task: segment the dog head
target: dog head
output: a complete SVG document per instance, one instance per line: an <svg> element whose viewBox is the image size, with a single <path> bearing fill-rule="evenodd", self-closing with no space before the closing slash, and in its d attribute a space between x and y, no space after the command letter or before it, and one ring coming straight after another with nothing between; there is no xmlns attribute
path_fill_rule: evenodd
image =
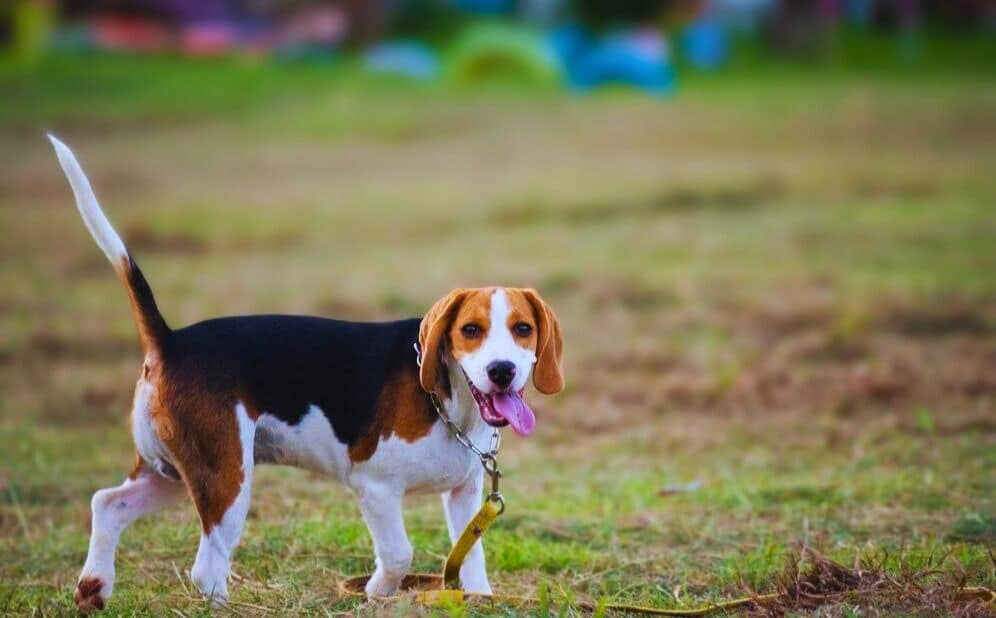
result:
<svg viewBox="0 0 996 618"><path fill-rule="evenodd" d="M458 288L437 302L427 313L421 322L419 340L422 357L420 381L424 390L448 397L443 368L453 363L460 367L485 422L496 427L510 425L520 435L529 435L535 426L535 417L522 398L531 373L534 387L543 394L552 394L561 391L564 385L561 363L563 345L558 319L535 290L515 288Z"/></svg>

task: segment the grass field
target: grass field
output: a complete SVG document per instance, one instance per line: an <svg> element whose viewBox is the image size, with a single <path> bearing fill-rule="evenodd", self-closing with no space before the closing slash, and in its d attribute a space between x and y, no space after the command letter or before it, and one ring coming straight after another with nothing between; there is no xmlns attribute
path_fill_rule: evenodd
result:
<svg viewBox="0 0 996 618"><path fill-rule="evenodd" d="M771 612L985 614L986 608L953 600L954 584L996 586L996 185L996 82L983 73L874 78L800 70L689 81L672 100L613 93L582 99L498 87L456 92L369 82L340 69L95 58L0 69L0 312L0 614L70 614L74 582L86 554L91 493L119 483L134 457L125 419L140 358L125 294L83 227L42 130L53 130L76 149L111 219L124 234L174 326L222 314L282 312L369 319L418 315L453 286L492 284L536 286L558 311L565 329L568 390L552 398L531 394L539 429L529 441L508 436L502 456L508 509L485 542L492 583L499 592L522 594L545 588L554 612L567 598L641 602L676 608L791 585L796 555L805 576L816 560L806 547L848 565L859 559L896 583L873 593L838 593L819 611L803 600ZM342 487L296 469L259 470L249 524L234 559L233 613L351 612L361 604L336 593L341 579L372 569L372 547L354 501ZM210 613L187 579L200 529L189 504L139 522L123 535L109 615ZM412 499L406 513L418 570L436 571L449 547L438 499ZM521 608L497 605L472 612L516 614Z"/></svg>

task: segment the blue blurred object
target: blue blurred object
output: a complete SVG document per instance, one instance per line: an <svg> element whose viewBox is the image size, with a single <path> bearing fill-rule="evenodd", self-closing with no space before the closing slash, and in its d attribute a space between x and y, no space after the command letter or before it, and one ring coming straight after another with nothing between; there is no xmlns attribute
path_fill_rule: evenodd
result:
<svg viewBox="0 0 996 618"><path fill-rule="evenodd" d="M428 81L436 78L440 70L440 64L438 54L426 45L416 41L408 41L398 40L379 44L371 48L364 54L363 65L369 71L375 73L402 76L418 81Z"/></svg>
<svg viewBox="0 0 996 618"><path fill-rule="evenodd" d="M514 7L512 0L456 0L455 4L457 9L469 13L484 15L497 15L510 13Z"/></svg>
<svg viewBox="0 0 996 618"><path fill-rule="evenodd" d="M718 69L725 65L729 59L730 49L728 33L718 21L705 17L697 20L688 26L682 34L682 50L685 57L691 66L697 69L709 71Z"/></svg>
<svg viewBox="0 0 996 618"><path fill-rule="evenodd" d="M850 23L858 26L865 29L871 25L876 7L876 0L846 0L845 5L845 12Z"/></svg>
<svg viewBox="0 0 996 618"><path fill-rule="evenodd" d="M594 39L587 30L580 26L572 24L567 24L554 29L548 34L548 44L567 71L578 63L585 53L589 51L594 44Z"/></svg>
<svg viewBox="0 0 996 618"><path fill-rule="evenodd" d="M756 34L764 22L779 5L779 0L706 0L701 14L706 15L716 20L731 32L738 34Z"/></svg>
<svg viewBox="0 0 996 618"><path fill-rule="evenodd" d="M633 86L650 93L660 95L672 93L675 85L675 72L669 56L666 39L654 29L638 29L621 32L599 40L591 38L584 30L577 28L562 28L551 34L551 45L557 51L565 68L571 86L584 92L607 84L619 84Z"/></svg>

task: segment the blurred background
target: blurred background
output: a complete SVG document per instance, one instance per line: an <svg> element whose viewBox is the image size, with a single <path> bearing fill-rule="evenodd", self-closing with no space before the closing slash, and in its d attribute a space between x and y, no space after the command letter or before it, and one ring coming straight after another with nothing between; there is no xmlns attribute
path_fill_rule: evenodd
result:
<svg viewBox="0 0 996 618"><path fill-rule="evenodd" d="M140 358L126 297L74 211L72 196L43 133L50 130L74 148L107 212L141 264L171 326L231 313L302 313L367 320L418 316L453 286L535 286L559 313L565 331L568 389L557 397L530 396L539 421L535 438L505 440L509 510L486 545L496 590L526 593L543 584L579 595L679 605L777 586L801 546L849 563L858 555L897 577L925 572L943 555L942 573L965 571L967 582L993 586L996 477L996 3L984 0L577 0L343 0L12 0L0 7L0 555L0 609L65 613L85 550L91 492L118 483L133 459L126 419ZM235 595L247 612L349 610L356 602L337 598L336 579L369 569L372 556L358 513L341 488L294 469L261 471L248 531L237 556ZM190 508L180 507L127 533L119 554L118 607L137 613L200 608L178 579L193 558L198 530ZM433 571L448 545L436 500L413 500L409 521L420 569ZM916 581L931 597L869 596L838 602L898 612L928 605L954 612L949 579L934 573Z"/></svg>

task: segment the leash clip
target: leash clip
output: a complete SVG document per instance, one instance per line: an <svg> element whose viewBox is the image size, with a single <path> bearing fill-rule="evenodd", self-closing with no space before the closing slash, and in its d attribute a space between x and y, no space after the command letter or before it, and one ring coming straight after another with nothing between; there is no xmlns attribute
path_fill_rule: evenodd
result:
<svg viewBox="0 0 996 618"><path fill-rule="evenodd" d="M499 489L500 481L502 474L498 467L496 457L491 453L485 453L480 458L484 470L491 480L491 490L487 497L488 500L497 503L499 507L498 515L502 514L505 509L505 503Z"/></svg>
<svg viewBox="0 0 996 618"><path fill-rule="evenodd" d="M502 475L498 468L496 459L493 454L485 453L480 459L485 472L487 473L491 480L491 494L499 494L499 482Z"/></svg>

